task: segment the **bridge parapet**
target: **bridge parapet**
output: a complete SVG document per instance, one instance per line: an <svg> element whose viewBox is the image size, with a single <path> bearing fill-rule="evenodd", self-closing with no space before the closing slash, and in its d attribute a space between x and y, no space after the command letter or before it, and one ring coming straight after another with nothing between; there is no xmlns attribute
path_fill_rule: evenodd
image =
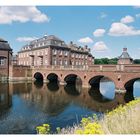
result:
<svg viewBox="0 0 140 140"><path fill-rule="evenodd" d="M134 65L130 64L132 65L123 65L124 67L124 71L131 72L140 72L140 65L136 65L132 64Z"/></svg>
<svg viewBox="0 0 140 140"><path fill-rule="evenodd" d="M123 71L128 72L140 72L140 65L134 65L130 64L132 65L98 65L82 66L83 65L79 66L32 66L31 69L37 69L35 70L39 69L54 70L67 70L65 71L69 70L78 71L76 70L81 71L88 71L103 72L120 72L118 71L123 72Z"/></svg>
<svg viewBox="0 0 140 140"><path fill-rule="evenodd" d="M53 70L77 70L84 71L89 69L89 67L87 66L32 66L31 69L40 69Z"/></svg>

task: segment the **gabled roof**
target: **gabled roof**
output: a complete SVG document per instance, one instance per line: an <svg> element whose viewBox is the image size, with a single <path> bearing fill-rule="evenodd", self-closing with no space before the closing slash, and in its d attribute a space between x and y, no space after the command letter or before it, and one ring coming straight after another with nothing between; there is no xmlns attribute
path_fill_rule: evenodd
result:
<svg viewBox="0 0 140 140"><path fill-rule="evenodd" d="M8 41L3 40L5 39L0 38L0 50L12 50L9 44L8 45Z"/></svg>

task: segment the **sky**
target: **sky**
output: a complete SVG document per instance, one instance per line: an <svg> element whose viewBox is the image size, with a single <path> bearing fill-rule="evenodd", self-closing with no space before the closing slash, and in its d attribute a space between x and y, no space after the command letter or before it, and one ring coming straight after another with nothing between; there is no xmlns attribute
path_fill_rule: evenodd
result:
<svg viewBox="0 0 140 140"><path fill-rule="evenodd" d="M40 38L47 34L48 35L54 35L58 37L68 43L72 41L80 46L88 45L91 50L91 52L95 58L101 58L105 57L110 58L117 57L122 54L122 50L125 46L128 50L128 52L132 58L140 59L140 7L136 6L0 6L0 37L8 41L15 55L21 49L23 45L27 44L28 42L37 38Z"/></svg>

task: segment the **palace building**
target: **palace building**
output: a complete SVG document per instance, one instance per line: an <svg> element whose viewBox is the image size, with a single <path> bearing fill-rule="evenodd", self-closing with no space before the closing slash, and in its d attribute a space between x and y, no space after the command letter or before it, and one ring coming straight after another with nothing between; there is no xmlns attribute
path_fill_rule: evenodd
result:
<svg viewBox="0 0 140 140"><path fill-rule="evenodd" d="M94 58L90 52L90 48L89 50L88 46L83 46L85 47L78 46L72 42L71 42L68 44L67 45L64 41L53 35L48 35L50 36L45 35L44 37L31 41L30 43L22 47L22 48L18 53L18 65L33 66L54 66L52 65L59 66L87 66L92 65L94 62Z"/></svg>
<svg viewBox="0 0 140 140"><path fill-rule="evenodd" d="M11 62L12 58L12 50L7 40L6 42L5 40L0 38L0 80L4 80L8 78L9 74L9 65L10 67L12 60Z"/></svg>

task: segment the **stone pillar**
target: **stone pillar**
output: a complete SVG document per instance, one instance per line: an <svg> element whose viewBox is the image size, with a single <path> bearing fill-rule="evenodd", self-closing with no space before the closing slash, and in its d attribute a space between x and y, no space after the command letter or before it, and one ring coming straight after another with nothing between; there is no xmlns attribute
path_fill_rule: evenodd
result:
<svg viewBox="0 0 140 140"><path fill-rule="evenodd" d="M88 83L89 82L85 80L83 81L82 82L82 87L86 88L90 88L92 86Z"/></svg>
<svg viewBox="0 0 140 140"><path fill-rule="evenodd" d="M66 85L67 83L63 80L62 80L58 82L60 83L58 84L62 85Z"/></svg>
<svg viewBox="0 0 140 140"><path fill-rule="evenodd" d="M119 104L125 104L125 99L124 98L125 94L122 93L122 94L116 92L115 95L115 100L119 106Z"/></svg>
<svg viewBox="0 0 140 140"><path fill-rule="evenodd" d="M125 89L123 80L121 75L119 74L117 78L117 81L115 83L115 91L116 93L120 93L121 94L126 93L126 89Z"/></svg>
<svg viewBox="0 0 140 140"><path fill-rule="evenodd" d="M122 94L126 93L126 89L123 87L115 87L115 93Z"/></svg>

